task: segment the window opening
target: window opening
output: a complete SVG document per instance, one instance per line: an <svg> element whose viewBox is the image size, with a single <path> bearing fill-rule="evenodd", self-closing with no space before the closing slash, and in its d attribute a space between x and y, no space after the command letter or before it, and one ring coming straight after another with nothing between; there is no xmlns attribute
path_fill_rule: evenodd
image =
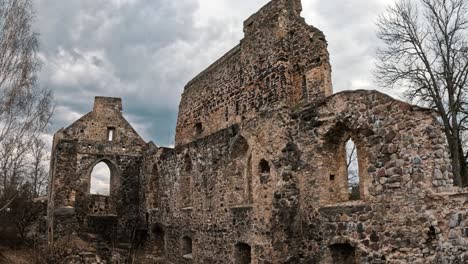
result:
<svg viewBox="0 0 468 264"><path fill-rule="evenodd" d="M354 247L349 244L345 243L346 244L336 244L332 245L329 247L331 252L333 263L341 263L352 264L356 264L355 247Z"/></svg>
<svg viewBox="0 0 468 264"><path fill-rule="evenodd" d="M112 141L114 140L115 132L115 128L109 127L107 133L108 131L107 135L107 139L108 141Z"/></svg>
<svg viewBox="0 0 468 264"><path fill-rule="evenodd" d="M104 195L106 196L110 195L110 187L111 171L108 165L104 162L99 162L99 163L95 165L91 173L90 188L90 194L100 195Z"/></svg>
<svg viewBox="0 0 468 264"><path fill-rule="evenodd" d="M154 164L151 175L150 189L151 191L151 199L152 197L151 206L154 208L158 208L159 206L159 173L158 168L156 164Z"/></svg>
<svg viewBox="0 0 468 264"><path fill-rule="evenodd" d="M235 264L250 264L251 262L251 246L245 243L237 243L235 247Z"/></svg>
<svg viewBox="0 0 468 264"><path fill-rule="evenodd" d="M184 168L186 172L191 172L192 170L192 162L190 157L187 153L184 158Z"/></svg>
<svg viewBox="0 0 468 264"><path fill-rule="evenodd" d="M181 206L184 208L191 207L192 203L192 174L191 176L192 168L192 162L190 157L187 153L184 158L184 171L181 176L180 181L180 191L182 202Z"/></svg>
<svg viewBox="0 0 468 264"><path fill-rule="evenodd" d="M181 244L182 250L182 254L184 258L191 259L192 257L192 240L190 237L186 236L185 235L182 239Z"/></svg>
<svg viewBox="0 0 468 264"><path fill-rule="evenodd" d="M202 123L198 122L195 125L195 135L199 135L202 134L203 130L203 126Z"/></svg>
<svg viewBox="0 0 468 264"><path fill-rule="evenodd" d="M159 257L164 256L165 250L165 233L163 229L160 224L155 224L152 230L154 242L154 248L153 253L157 256Z"/></svg>
<svg viewBox="0 0 468 264"><path fill-rule="evenodd" d="M357 148L354 142L351 139L346 142L346 158L347 174L349 194L349 200L358 200L361 198L360 191L360 180L358 159L357 152Z"/></svg>
<svg viewBox="0 0 468 264"><path fill-rule="evenodd" d="M265 159L262 159L259 164L259 167L260 173L264 174L265 173L270 173L270 167L268 163Z"/></svg>

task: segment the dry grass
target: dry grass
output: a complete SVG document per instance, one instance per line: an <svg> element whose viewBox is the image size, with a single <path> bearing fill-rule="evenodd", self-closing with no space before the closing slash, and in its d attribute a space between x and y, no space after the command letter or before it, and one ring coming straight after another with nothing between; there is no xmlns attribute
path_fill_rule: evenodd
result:
<svg viewBox="0 0 468 264"><path fill-rule="evenodd" d="M43 253L38 250L28 249L24 248L18 249L13 249L4 247L0 247L0 263L3 264L41 264L46 263L46 261Z"/></svg>

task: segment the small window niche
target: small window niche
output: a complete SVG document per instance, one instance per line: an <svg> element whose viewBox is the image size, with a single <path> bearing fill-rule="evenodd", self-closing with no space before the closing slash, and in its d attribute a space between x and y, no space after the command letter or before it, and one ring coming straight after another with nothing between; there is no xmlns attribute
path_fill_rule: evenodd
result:
<svg viewBox="0 0 468 264"><path fill-rule="evenodd" d="M163 229L161 224L157 223L159 224L155 224L152 228L153 240L154 240L153 247L153 254L158 257L163 257L165 254L165 234L164 229Z"/></svg>
<svg viewBox="0 0 468 264"><path fill-rule="evenodd" d="M184 171L188 173L191 173L192 171L192 162L191 158L189 154L186 154L184 157Z"/></svg>
<svg viewBox="0 0 468 264"><path fill-rule="evenodd" d="M332 263L339 263L356 264L356 251L355 247L351 246L350 244L345 243L343 244L336 244L329 246L329 248L331 252Z"/></svg>
<svg viewBox="0 0 468 264"><path fill-rule="evenodd" d="M265 184L269 182L270 176L270 166L268 162L264 159L262 159L259 163L258 167L260 178L260 180L261 184Z"/></svg>
<svg viewBox="0 0 468 264"><path fill-rule="evenodd" d="M192 240L189 236L186 236L182 237L181 243L182 257L185 259L192 259Z"/></svg>
<svg viewBox="0 0 468 264"><path fill-rule="evenodd" d="M250 245L245 243L240 242L236 244L235 249L235 255L234 253L235 260L235 264L250 264L251 262L251 247Z"/></svg>
<svg viewBox="0 0 468 264"><path fill-rule="evenodd" d="M113 127L108 127L107 130L107 140L110 142L114 141L115 137L115 128Z"/></svg>
<svg viewBox="0 0 468 264"><path fill-rule="evenodd" d="M198 136L202 134L203 132L203 124L201 122L197 122L194 127L195 132L195 136Z"/></svg>
<svg viewBox="0 0 468 264"><path fill-rule="evenodd" d="M268 161L267 161L264 159L262 159L259 164L259 168L260 174L269 174L270 172L270 167Z"/></svg>

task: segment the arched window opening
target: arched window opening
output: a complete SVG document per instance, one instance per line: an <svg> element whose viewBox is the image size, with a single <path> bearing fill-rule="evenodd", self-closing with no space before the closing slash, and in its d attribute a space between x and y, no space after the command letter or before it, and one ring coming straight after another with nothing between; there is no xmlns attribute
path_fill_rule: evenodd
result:
<svg viewBox="0 0 468 264"><path fill-rule="evenodd" d="M108 165L104 162L99 162L99 163L95 165L91 173L90 188L90 194L98 195L102 195L109 196L110 194L111 171Z"/></svg>
<svg viewBox="0 0 468 264"><path fill-rule="evenodd" d="M235 264L250 264L251 262L251 246L245 243L244 243L241 242L236 244L235 249L234 258L235 256Z"/></svg>
<svg viewBox="0 0 468 264"><path fill-rule="evenodd" d="M356 264L356 252L355 247L354 247L349 244L346 243L342 244L335 244L330 246L329 248L331 252L332 263L339 263Z"/></svg>
<svg viewBox="0 0 468 264"><path fill-rule="evenodd" d="M182 239L181 243L181 247L182 253L183 258L190 259L192 259L192 240L190 237L186 236L185 235Z"/></svg>
<svg viewBox="0 0 468 264"><path fill-rule="evenodd" d="M357 150L356 144L350 139L346 143L345 148L346 146L346 158L347 174L349 194L349 200L358 200L361 198L360 191L360 187L359 168Z"/></svg>
<svg viewBox="0 0 468 264"><path fill-rule="evenodd" d="M264 159L262 159L259 164L259 170L261 174L266 174L270 173L270 167L268 162Z"/></svg>

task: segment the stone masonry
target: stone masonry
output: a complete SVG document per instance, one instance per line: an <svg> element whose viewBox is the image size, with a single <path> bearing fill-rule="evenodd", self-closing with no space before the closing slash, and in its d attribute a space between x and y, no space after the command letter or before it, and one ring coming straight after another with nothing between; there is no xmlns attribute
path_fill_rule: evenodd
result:
<svg viewBox="0 0 468 264"><path fill-rule="evenodd" d="M428 263L459 264L468 262L468 190L454 186L449 157L442 129L433 111L404 103L376 91L347 91L333 94L327 42L322 32L306 23L301 16L301 0L273 0L244 22L245 36L238 45L187 84L180 103L175 148L164 148L144 141L123 117L121 100L117 98L96 97L93 110L70 126L57 132L54 137L48 198L48 242L56 263L222 263L245 264L296 263L341 264L378 263ZM106 163L111 173L109 195L90 194L91 172L100 161ZM357 198L350 195L345 143L350 139L356 144L359 176Z"/></svg>

